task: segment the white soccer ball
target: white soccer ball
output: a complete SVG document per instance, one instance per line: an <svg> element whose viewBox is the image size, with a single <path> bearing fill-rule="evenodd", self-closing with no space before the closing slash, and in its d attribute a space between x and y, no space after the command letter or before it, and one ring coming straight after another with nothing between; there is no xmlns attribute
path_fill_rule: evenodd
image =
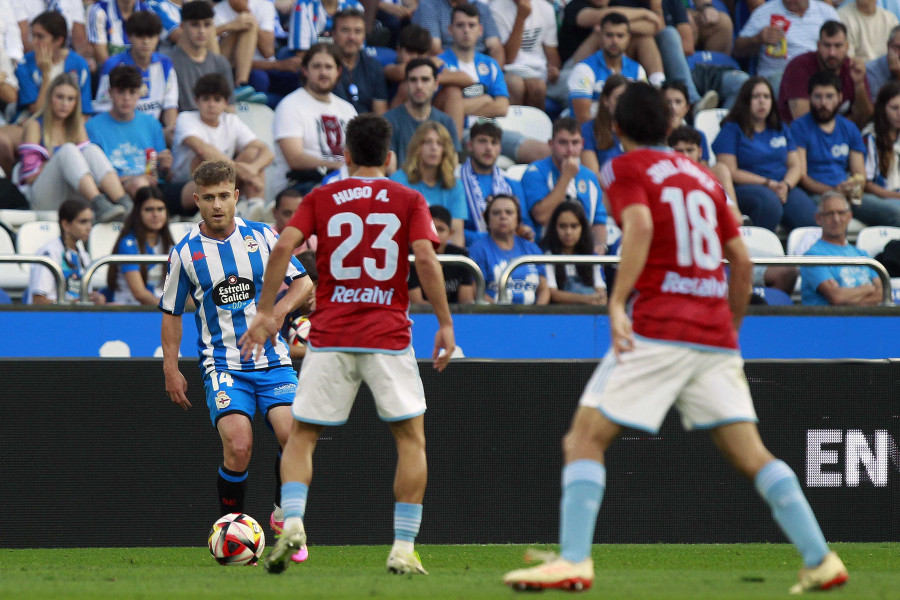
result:
<svg viewBox="0 0 900 600"><path fill-rule="evenodd" d="M243 565L256 561L261 557L265 546L265 534L257 521L248 515L240 513L230 513L220 518L213 524L208 537L208 546L212 555L220 564L232 566Z"/></svg>
<svg viewBox="0 0 900 600"><path fill-rule="evenodd" d="M287 342L289 346L298 345L305 345L309 335L311 324L307 316L302 316L293 320L288 327L287 334Z"/></svg>

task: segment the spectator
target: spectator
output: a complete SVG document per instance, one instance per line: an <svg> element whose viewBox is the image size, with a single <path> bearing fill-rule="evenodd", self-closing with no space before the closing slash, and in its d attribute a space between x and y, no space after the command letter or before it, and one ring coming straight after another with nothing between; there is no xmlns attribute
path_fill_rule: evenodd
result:
<svg viewBox="0 0 900 600"><path fill-rule="evenodd" d="M280 190L290 185L305 193L318 183L327 172L339 170L343 165L344 133L346 125L357 113L351 104L332 93L340 76L341 60L339 52L333 45L321 43L311 47L303 56L302 67L306 85L285 97L276 108L274 117L275 161L275 189Z"/></svg>
<svg viewBox="0 0 900 600"><path fill-rule="evenodd" d="M178 85L176 72L170 59L156 51L162 26L158 17L150 11L139 11L130 16L126 22L126 28L132 42L130 49L109 58L103 65L95 105L96 112L104 112L110 110L110 86L109 77L112 70L120 65L135 66L142 76L141 95L136 104L136 110L151 115L162 123L167 142L171 141L178 112Z"/></svg>
<svg viewBox="0 0 900 600"><path fill-rule="evenodd" d="M410 142L417 128L426 121L436 121L448 129L455 151L459 151L460 147L455 124L449 115L432 106L433 97L437 91L437 77L438 69L430 58L414 58L406 63L406 102L386 112L383 117L392 125L391 149L394 154L394 163L391 170L395 169L397 164L405 163Z"/></svg>
<svg viewBox="0 0 900 600"><path fill-rule="evenodd" d="M472 304L475 300L475 285L473 275L469 268L463 265L451 263L441 263L448 303L453 304ZM469 255L466 249L448 242L453 234L453 220L449 211L444 206L434 205L429 208L440 244L436 250L436 254L465 256ZM416 272L415 265L411 264L409 278L409 296L411 304L429 304Z"/></svg>
<svg viewBox="0 0 900 600"><path fill-rule="evenodd" d="M33 40L29 36L29 26L38 15L46 11L59 12L66 21L67 41L71 48L91 62L92 50L87 38L85 23L85 3L81 0L10 0L20 32L21 52L10 49L10 57L16 60L21 60L23 54L33 51Z"/></svg>
<svg viewBox="0 0 900 600"><path fill-rule="evenodd" d="M592 228L596 254L606 254L606 212L601 200L601 192L597 176L579 162L584 142L577 122L571 118L562 118L554 122L550 143L551 157L530 164L521 181L525 196L524 204L536 227L538 239L542 238L553 212L559 204L566 200L573 200L581 202Z"/></svg>
<svg viewBox="0 0 900 600"><path fill-rule="evenodd" d="M510 262L520 256L541 254L540 248L532 242L526 240L515 233L521 224L521 212L518 201L514 197L504 194L498 194L488 200L484 216L487 227L488 235L480 237L470 249L470 256L479 266L485 278L486 284L485 300L495 303L498 298L499 280L502 273ZM550 295L546 277L546 268L542 265L529 264L517 268L512 274L507 285L510 299L513 304L530 305L543 305L548 303Z"/></svg>
<svg viewBox="0 0 900 600"><path fill-rule="evenodd" d="M176 0L145 0L148 7L160 18L162 25L162 32L160 36L160 46L166 50L171 50L179 41L183 34L183 30L181 26L182 19L181 14L182 8L180 0L176 4ZM214 47L218 53L218 46L214 35L209 40L216 42L210 45L211 51ZM192 2L197 0L189 0L188 4Z"/></svg>
<svg viewBox="0 0 900 600"><path fill-rule="evenodd" d="M856 0L845 4L837 11L841 20L847 28L847 35L852 57L867 62L874 60L880 55L881 48L889 41L891 30L899 25L898 17L889 11L877 5L877 0ZM872 94L877 94L877 90L872 90Z"/></svg>
<svg viewBox="0 0 900 600"><path fill-rule="evenodd" d="M483 30L479 9L474 5L464 2L453 6L449 31L452 38L452 46L439 55L449 73L441 78L442 88L434 103L452 117L457 127L457 134L461 139L467 116L495 117L505 116L509 105L509 95L502 70L496 60L476 50L476 43ZM444 2L447 0L430 0L434 2Z"/></svg>
<svg viewBox="0 0 900 600"><path fill-rule="evenodd" d="M288 46L291 51L302 52L307 50L318 43L331 41L333 26L333 17L338 13L344 10L353 9L364 12L364 8L359 0L295 0L289 27L289 38Z"/></svg>
<svg viewBox="0 0 900 600"><path fill-rule="evenodd" d="M504 48L490 9L486 3L477 1L471 4L463 0L420 0L418 8L412 17L412 23L425 27L432 36L431 53L438 54L448 51L456 42L452 33L455 10L463 6L469 6L474 10L464 9L468 15L477 19L480 24L477 31L470 31L472 49L476 52L488 55L501 65L506 63Z"/></svg>
<svg viewBox="0 0 900 600"><path fill-rule="evenodd" d="M276 195L272 211L274 219L274 229L276 233L280 234L291 218L302 200L303 196L297 190L290 188L286 188ZM310 251L315 252L317 248L317 236L314 234L304 240L295 250L295 254ZM318 278L311 275L314 280ZM305 262L301 261L304 266L306 266Z"/></svg>
<svg viewBox="0 0 900 600"><path fill-rule="evenodd" d="M163 193L157 186L148 186L138 190L135 195L134 207L127 217L113 247L113 254L155 255L167 256L175 243L168 226L169 220ZM110 263L107 275L107 285L112 295L112 302L116 304L133 305L157 305L162 295L166 272L165 263L154 264L140 263Z"/></svg>
<svg viewBox="0 0 900 600"><path fill-rule="evenodd" d="M599 100L606 81L612 74L618 74L629 80L646 80L646 73L638 63L624 54L629 45L631 38L628 21L621 13L613 12L603 18L600 25L601 39L601 49L576 65L569 76L568 81L570 107L573 115L580 124L587 123L593 117L595 104Z"/></svg>
<svg viewBox="0 0 900 600"><path fill-rule="evenodd" d="M149 11L150 7L142 0L99 0L86 9L87 38L92 48L92 57L99 68L111 56L127 51L131 43L130 34L124 24L132 15L140 11Z"/></svg>
<svg viewBox="0 0 900 600"><path fill-rule="evenodd" d="M16 67L15 76L19 84L17 121L21 121L37 112L44 103L50 81L57 75L64 72L76 74L81 95L82 112L87 115L92 114L90 72L86 60L66 46L67 35L65 18L58 12L48 11L38 15L31 24L31 38L34 49L25 55L24 61ZM23 128L19 125L9 125L0 128L0 166L5 172L10 173L16 158L15 151L22 142Z"/></svg>
<svg viewBox="0 0 900 600"><path fill-rule="evenodd" d="M22 145L18 146L21 158L20 185L34 210L54 210L74 191L90 201L98 220L104 222L121 219L130 208L131 204L111 164L102 150L88 139L80 106L80 96L74 76L64 72L51 80L41 111L25 123ZM116 204L111 203L109 198L116 198Z"/></svg>
<svg viewBox="0 0 900 600"><path fill-rule="evenodd" d="M380 115L386 111L388 106L387 86L382 65L377 59L361 50L365 40L365 22L363 12L350 9L337 13L333 18L334 26L333 30L334 44L342 57L342 66L340 78L334 92L339 97L351 103L358 113L373 112Z"/></svg>
<svg viewBox="0 0 900 600"><path fill-rule="evenodd" d="M465 221L465 246L470 247L475 240L488 231L483 216L488 198L497 194L505 194L520 198L525 198L519 181L508 178L496 164L499 157L504 131L493 121L483 121L472 126L467 144L468 157L460 170L460 179L464 189L468 216ZM529 220L526 215L521 226L528 231L520 229L517 233L524 238L533 240L533 231L527 223Z"/></svg>
<svg viewBox="0 0 900 600"><path fill-rule="evenodd" d="M197 207L194 198L196 187L191 178L191 173L203 162L209 160L233 161L241 196L236 207L239 216L247 216L264 206L265 186L265 168L272 163L274 156L272 152L246 124L235 113L227 112L227 101L233 92L223 75L212 73L203 76L197 80L193 93L198 110L181 112L176 120L173 148L173 164L171 180L179 183L170 185L176 189L183 184L180 196L180 209L191 215Z"/></svg>
<svg viewBox="0 0 900 600"><path fill-rule="evenodd" d="M411 59L422 58L429 58L440 72L443 62L435 56L430 55L431 37L426 29L418 25L411 24L403 28L398 39L396 61L384 67L385 78L390 87L396 88L396 92L392 94L391 108L397 107L405 102L407 98L407 91L405 83L406 75L406 66Z"/></svg>
<svg viewBox="0 0 900 600"><path fill-rule="evenodd" d="M688 124L686 119L691 109L688 98L688 93L684 85L679 81L667 81L661 89L664 99L670 110L671 128L673 130L679 126ZM709 162L709 143L704 133L699 132L702 139L701 148L701 162L707 166Z"/></svg>
<svg viewBox="0 0 900 600"><path fill-rule="evenodd" d="M873 122L862 132L867 149L866 158L866 178L865 191L879 197L886 202L900 209L900 162L898 158L900 135L900 82L890 81L883 86L876 101Z"/></svg>
<svg viewBox="0 0 900 600"><path fill-rule="evenodd" d="M613 117L618 99L625 90L628 81L623 75L613 74L606 81L601 92L595 119L581 125L581 131L584 142L581 157L581 163L599 177L600 169L605 162L625 152L624 151L613 128Z"/></svg>
<svg viewBox="0 0 900 600"><path fill-rule="evenodd" d="M729 14L720 10L711 0L687 0L687 10L697 49L712 52L717 52L728 55L732 54L734 25Z"/></svg>
<svg viewBox="0 0 900 600"><path fill-rule="evenodd" d="M93 213L88 203L81 199L68 199L61 204L58 211L61 236L50 241L38 250L36 254L50 259L61 266L65 280L66 298L67 302L77 302L80 298L84 270L91 260L84 246L90 235L93 223ZM55 304L58 299L57 282L49 268L35 263L31 268L29 284L25 300L25 304ZM94 304L105 304L105 298L96 291L89 297Z"/></svg>
<svg viewBox="0 0 900 600"><path fill-rule="evenodd" d="M234 87L232 70L229 62L224 56L209 49L209 40L215 39L214 15L212 5L206 0L194 0L185 4L181 10L181 28L183 32L176 46L167 52L177 74L178 92L178 111L196 110L193 92L194 86L199 78L210 73L219 73L225 78L230 88ZM229 104L235 103L234 94L229 99Z"/></svg>
<svg viewBox="0 0 900 600"><path fill-rule="evenodd" d="M867 267L857 266L836 265L834 266L814 266L801 268L801 295L803 305L821 305L871 306L880 304L883 298L882 283L876 272ZM867 253L848 243L846 235L852 215L851 206L843 193L831 190L823 193L820 207L816 215L816 221L822 229L822 237L806 252L804 256L868 257Z"/></svg>
<svg viewBox="0 0 900 600"><path fill-rule="evenodd" d="M840 108L840 114L845 114L859 126L866 124L872 115L872 104L867 87L865 65L861 60L855 60L847 57L848 47L845 25L839 21L829 21L822 25L816 51L802 54L791 60L785 69L778 97L779 111L782 120L788 124L809 112L809 98L806 85L810 77L818 71L825 70L839 77L844 101Z"/></svg>
<svg viewBox="0 0 900 600"><path fill-rule="evenodd" d="M676 152L686 156L692 160L705 166L710 170L722 186L726 193L729 208L731 208L737 222L742 223L743 217L734 200L737 196L729 168L721 161L710 167L703 161L701 148L706 144L706 139L700 131L686 124L683 124L673 128L667 139L667 144Z"/></svg>
<svg viewBox="0 0 900 600"><path fill-rule="evenodd" d="M782 124L775 106L771 84L763 76L753 76L743 85L735 103L723 121L721 130L711 146L718 160L729 169L734 185L740 212L749 216L754 225L774 231L780 223L789 229L814 224L815 204L798 185L804 172L802 159L789 129Z"/></svg>
<svg viewBox="0 0 900 600"><path fill-rule="evenodd" d="M252 95L257 91L248 84L254 59L269 59L275 56L275 38L274 33L276 17L275 4L270 0L221 0L214 7L214 21L222 55L226 57L233 67L236 86L235 95L239 98Z"/></svg>
<svg viewBox="0 0 900 600"><path fill-rule="evenodd" d="M607 301L607 291L600 264L551 264L546 267L547 282L550 292L550 304L572 304L605 305ZM540 245L547 255L593 255L593 243L588 220L580 203L567 201L558 205L551 216L545 236Z"/></svg>
<svg viewBox="0 0 900 600"><path fill-rule="evenodd" d="M172 164L172 156L166 145L162 127L159 121L148 114L135 111L143 83L141 73L135 66L119 65L109 73L109 85L111 104L109 112L101 113L88 121L86 128L90 140L99 146L109 158L126 192L133 197L138 189L158 183L159 176L167 173Z"/></svg>
<svg viewBox="0 0 900 600"><path fill-rule="evenodd" d="M402 29L410 25L412 16L418 8L418 0L378 0L376 18L383 28L389 32L388 47L396 47Z"/></svg>
<svg viewBox="0 0 900 600"><path fill-rule="evenodd" d="M802 187L811 195L820 195L831 190L836 190L851 198L853 216L867 225L879 225L900 226L900 208L872 194L864 193L865 173L865 148L858 128L851 121L837 114L842 101L839 79L832 73L821 70L810 78L808 86L810 101L810 112L794 122L791 127L791 133L797 145L801 159L807 166L806 172L800 181Z"/></svg>
<svg viewBox="0 0 900 600"><path fill-rule="evenodd" d="M20 8L14 11L10 0L0 0L0 37L2 50L7 60L11 59L13 61L8 68L14 69L15 65L24 59L25 50L23 45L22 34L18 21L22 17ZM27 36L29 23L26 17L23 28ZM41 2L39 13L45 11Z"/></svg>
<svg viewBox="0 0 900 600"><path fill-rule="evenodd" d="M462 183L456 178L455 173L458 164L457 157L449 131L442 125L433 121L426 121L416 131L411 140L403 166L391 175L391 179L418 191L422 194L429 206L439 205L448 209L452 216L453 243L458 246L465 246L464 225L468 212Z"/></svg>
<svg viewBox="0 0 900 600"><path fill-rule="evenodd" d="M821 27L827 21L839 21L839 16L831 5L819 0L774 0L763 4L753 11L735 42L734 55L747 57L758 56L757 74L767 78L774 89L779 89L784 70L791 60L803 53L814 51Z"/></svg>
<svg viewBox="0 0 900 600"><path fill-rule="evenodd" d="M551 3L538 0L492 0L489 6L503 44L506 63L503 67L512 105L530 105L544 111L546 100L547 85L558 81L561 64L558 49L556 18Z"/></svg>
<svg viewBox="0 0 900 600"><path fill-rule="evenodd" d="M879 91L887 81L900 81L900 26L896 26L891 31L887 43L886 53L878 58L871 61L866 65L867 81L871 99L874 101Z"/></svg>

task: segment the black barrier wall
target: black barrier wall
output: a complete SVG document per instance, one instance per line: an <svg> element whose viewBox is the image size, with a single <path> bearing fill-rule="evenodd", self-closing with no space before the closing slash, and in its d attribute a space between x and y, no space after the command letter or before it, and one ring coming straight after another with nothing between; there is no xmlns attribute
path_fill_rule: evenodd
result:
<svg viewBox="0 0 900 600"><path fill-rule="evenodd" d="M194 407L185 412L172 405L165 394L161 360L0 361L0 391L6 407L2 422L0 492L8 526L0 528L0 547L50 547L202 545L217 514L216 470L221 461L218 436L210 424L195 360L181 362ZM557 541L561 438L595 362L523 362L461 361L438 375L425 362L420 365L430 408L426 416L429 460L429 483L420 543L533 543ZM900 541L900 464L896 446L900 435L900 362L755 362L746 367L767 446L796 470L829 541ZM596 542L733 542L784 541L751 484L731 472L704 433L683 433L676 415L670 413L658 437L630 431L608 454L608 485L596 532ZM392 482L395 454L388 429L376 416L369 391L362 389L347 426L326 431L318 447L305 521L312 544L388 544L392 539ZM267 526L274 489L274 438L257 418L247 511Z"/></svg>

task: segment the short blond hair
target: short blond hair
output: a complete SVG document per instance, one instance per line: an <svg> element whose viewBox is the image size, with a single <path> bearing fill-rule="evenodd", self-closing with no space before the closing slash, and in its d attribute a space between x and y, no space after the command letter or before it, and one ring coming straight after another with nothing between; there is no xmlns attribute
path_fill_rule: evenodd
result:
<svg viewBox="0 0 900 600"><path fill-rule="evenodd" d="M207 187L226 182L235 185L236 183L236 173L232 161L218 160L208 160L200 164L192 173L192 178L195 184L199 187Z"/></svg>

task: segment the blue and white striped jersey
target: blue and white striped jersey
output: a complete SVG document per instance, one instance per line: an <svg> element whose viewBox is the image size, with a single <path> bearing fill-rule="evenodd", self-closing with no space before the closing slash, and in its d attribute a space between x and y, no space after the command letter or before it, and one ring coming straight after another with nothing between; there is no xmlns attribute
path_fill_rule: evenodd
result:
<svg viewBox="0 0 900 600"><path fill-rule="evenodd" d="M124 21L116 0L101 0L87 7L86 30L88 41L93 44L106 44L111 54L120 52L131 45L125 30ZM151 8L141 0L136 0L133 10L135 12L147 10Z"/></svg>
<svg viewBox="0 0 900 600"><path fill-rule="evenodd" d="M163 110L178 107L178 90L177 75L170 58L158 52L152 53L150 66L145 70L136 65L130 52L126 51L112 56L106 60L102 67L96 99L93 104L94 112L107 112L113 108L109 89L109 75L113 68L121 64L134 66L141 72L143 81L142 96L138 101L136 107L137 111L149 114L158 119Z"/></svg>
<svg viewBox="0 0 900 600"><path fill-rule="evenodd" d="M295 0L289 26L288 48L293 51L306 50L323 39L327 33L330 37L333 22L333 15L328 14L320 0ZM363 12L364 8L359 0L338 0L336 13L344 10L353 9Z"/></svg>
<svg viewBox="0 0 900 600"><path fill-rule="evenodd" d="M277 240L276 234L265 224L247 221L235 217L235 232L223 241L203 236L198 223L172 250L169 257L168 272L159 306L164 312L175 315L183 314L187 297L192 297L197 307L195 318L198 334L198 351L204 373L216 370L250 371L292 365L288 349L280 335L275 346L267 341L264 354L258 359L242 360L237 343L256 314L256 303L262 288L264 271L271 250ZM297 258L292 258L285 277L285 284L307 274Z"/></svg>

